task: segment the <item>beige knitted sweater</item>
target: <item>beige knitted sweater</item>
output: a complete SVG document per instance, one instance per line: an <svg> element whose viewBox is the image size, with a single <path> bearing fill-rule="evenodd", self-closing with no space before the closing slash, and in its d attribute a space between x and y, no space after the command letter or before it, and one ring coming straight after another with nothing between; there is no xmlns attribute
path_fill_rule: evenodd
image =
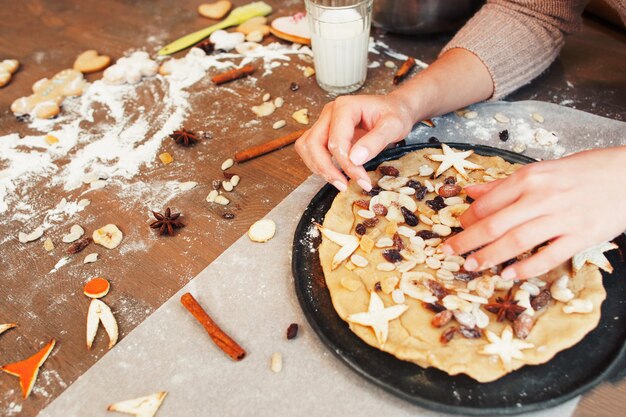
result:
<svg viewBox="0 0 626 417"><path fill-rule="evenodd" d="M478 56L489 70L494 84L494 93L492 99L499 99L526 84L543 72L556 58L564 43L565 36L580 29L582 25L582 12L589 0L488 0L486 4L476 13L443 50L442 53L452 48L464 48ZM623 22L626 22L626 0L607 0L619 13Z"/></svg>

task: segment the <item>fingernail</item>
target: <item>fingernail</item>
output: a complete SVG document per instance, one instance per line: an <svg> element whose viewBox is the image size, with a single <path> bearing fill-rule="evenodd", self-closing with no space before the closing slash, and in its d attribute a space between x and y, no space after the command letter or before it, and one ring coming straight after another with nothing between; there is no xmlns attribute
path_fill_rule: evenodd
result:
<svg viewBox="0 0 626 417"><path fill-rule="evenodd" d="M371 183L367 180L362 178L362 179L357 180L357 184L364 190L368 192L371 191L372 187Z"/></svg>
<svg viewBox="0 0 626 417"><path fill-rule="evenodd" d="M350 159L355 165L359 166L364 164L367 160L369 156L369 152L368 149L362 146L355 146L352 150L350 154Z"/></svg>
<svg viewBox="0 0 626 417"><path fill-rule="evenodd" d="M473 271L478 267L478 263L477 262L474 258L470 258L466 260L463 266L465 270L469 271Z"/></svg>
<svg viewBox="0 0 626 417"><path fill-rule="evenodd" d="M450 245L444 244L441 249L442 251L445 255L454 255L454 251L452 247Z"/></svg>
<svg viewBox="0 0 626 417"><path fill-rule="evenodd" d="M340 192L343 192L347 190L347 188L346 184L338 180L336 180L332 182L332 185L336 187Z"/></svg>
<svg viewBox="0 0 626 417"><path fill-rule="evenodd" d="M510 268L506 268L501 274L501 278L504 280L513 280L516 278L516 274L514 269Z"/></svg>

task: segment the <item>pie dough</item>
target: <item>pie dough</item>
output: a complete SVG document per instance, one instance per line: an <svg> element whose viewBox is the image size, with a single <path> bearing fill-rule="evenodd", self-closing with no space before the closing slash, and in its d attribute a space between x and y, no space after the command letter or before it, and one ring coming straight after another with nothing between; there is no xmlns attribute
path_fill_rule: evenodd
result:
<svg viewBox="0 0 626 417"><path fill-rule="evenodd" d="M450 273L439 272L448 280L437 278L444 256L436 253L425 261L423 253L402 252L412 259L394 263L381 256L393 235L398 231L405 247L412 248L412 231L431 230L432 226L423 220L440 220L425 203L438 195L433 191L427 192L423 200L417 201L414 195L409 195L412 203L396 196L396 203L392 202L386 216L377 215L379 222L361 237L355 231L356 226L370 216L367 209L354 203L358 200L371 200L354 181L350 181L347 191L338 194L325 218L323 230L359 237L361 242L352 254L353 264L350 254L338 265L333 266L338 251L344 247L334 242L324 233L319 249L320 260L333 304L338 314L363 341L400 359L415 363L424 368L435 367L451 375L466 374L480 382L491 382L525 365L535 365L547 362L559 352L576 344L599 323L601 305L606 296L601 275L596 265L588 263L575 271L567 263L529 282L522 291L518 288L523 282L516 283L513 291L521 291L516 297L522 305L528 305L529 293L540 285L544 285L541 289L550 289L552 283L566 274L570 279L562 279L576 299L593 308L587 313L566 313L563 308L567 303L552 298L544 308L532 312L533 327L523 341L513 336L514 345L510 345L509 333L513 324L506 319L501 322L496 321L496 315L485 310L484 305L470 302L472 311L479 310L475 316L488 325L481 330L480 338L468 339L458 333L445 345L439 339L446 329L460 325L455 318L440 329L430 324L435 313L424 307L424 303L414 298L423 295L418 291L401 290L403 273L419 277L421 273L429 273L440 284L463 289L468 283L457 279L449 280ZM500 157L489 157L473 154L466 159L485 169L469 171L467 181L451 167L436 178L419 175L420 167L427 165L436 170L440 163L430 160L427 155L443 153L439 148L428 148L408 154L397 160L383 163L395 167L399 172L398 176L418 181L436 190L447 176L455 177L459 186L490 181L508 176L522 165L508 163ZM382 299L385 308L404 303L409 307L397 318L389 321L387 339L380 344L373 327L349 322L349 316L368 312L372 291ZM398 219L398 200L407 206L418 207L414 214L421 219L413 228L400 221L395 224L387 218ZM368 172L374 185L384 176L378 171ZM507 293L505 289L496 290L488 302ZM472 291L465 299L480 301L481 297ZM500 288L507 284L503 281L493 278ZM483 276L495 276L498 271L493 269ZM458 194L465 202L465 192ZM517 349L522 353L509 355ZM384 246L372 245L372 241ZM415 237L418 246L422 243ZM454 295L455 290L447 289ZM437 244L437 240L428 243Z"/></svg>

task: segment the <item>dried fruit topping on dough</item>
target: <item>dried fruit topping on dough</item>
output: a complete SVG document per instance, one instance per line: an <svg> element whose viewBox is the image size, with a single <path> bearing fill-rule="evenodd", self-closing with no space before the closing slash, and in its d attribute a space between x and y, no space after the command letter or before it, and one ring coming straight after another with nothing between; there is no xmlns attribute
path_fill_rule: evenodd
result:
<svg viewBox="0 0 626 417"><path fill-rule="evenodd" d="M33 387L40 368L46 360L53 349L55 345L56 341L53 339L37 353L30 357L22 361L2 366L0 369L5 372L18 377L19 378L24 400L28 397Z"/></svg>
<svg viewBox="0 0 626 417"><path fill-rule="evenodd" d="M87 348L90 350L97 332L100 322L102 323L109 338L109 342L108 349L112 348L116 343L118 338L118 326L111 310L105 303L97 299L93 299L90 304L87 319L87 327L86 338Z"/></svg>
<svg viewBox="0 0 626 417"><path fill-rule="evenodd" d="M133 399L118 402L108 406L107 410L132 415L136 417L154 417L159 409L167 394L164 390L150 395Z"/></svg>
<svg viewBox="0 0 626 417"><path fill-rule="evenodd" d="M483 167L467 160L467 158L475 152L472 150L455 152L454 150L444 143L442 143L442 154L433 154L425 156L432 161L441 162L435 174L436 178L450 168L454 168L463 178L467 180L468 176L465 169L472 170L477 170L484 169Z"/></svg>
<svg viewBox="0 0 626 417"><path fill-rule="evenodd" d="M398 304L386 308L383 301L374 290L370 294L370 299L368 311L366 312L352 314L347 317L347 320L353 323L367 326L372 328L380 345L383 346L387 340L389 327L389 322L399 317L408 309L408 305Z"/></svg>

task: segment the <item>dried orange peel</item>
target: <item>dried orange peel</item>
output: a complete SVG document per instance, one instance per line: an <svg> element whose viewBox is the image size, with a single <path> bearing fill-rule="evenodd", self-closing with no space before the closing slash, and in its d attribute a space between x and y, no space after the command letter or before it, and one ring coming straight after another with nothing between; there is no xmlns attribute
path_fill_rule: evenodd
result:
<svg viewBox="0 0 626 417"><path fill-rule="evenodd" d="M105 278L99 277L95 277L86 283L83 290L84 294L88 297L95 299L101 298L108 294L110 288L110 284Z"/></svg>
<svg viewBox="0 0 626 417"><path fill-rule="evenodd" d="M56 342L53 338L47 345L34 355L22 361L6 365L0 368L3 371L9 374L19 377L24 400L28 397L33 387L40 368L46 360L56 344Z"/></svg>

